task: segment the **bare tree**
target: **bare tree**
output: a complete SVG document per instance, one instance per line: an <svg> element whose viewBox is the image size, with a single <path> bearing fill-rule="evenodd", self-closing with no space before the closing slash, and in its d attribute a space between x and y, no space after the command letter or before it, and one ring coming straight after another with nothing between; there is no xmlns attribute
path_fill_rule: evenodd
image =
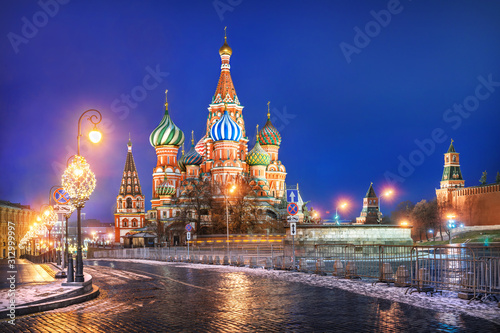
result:
<svg viewBox="0 0 500 333"><path fill-rule="evenodd" d="M197 178L186 179L183 183L184 189L179 200L181 203L181 216L184 220L185 223L189 223L194 222L195 224L194 232L197 234L207 233L207 226L202 224L209 224L209 213L213 206L214 202L213 198L214 194L214 189L210 181L201 177Z"/></svg>

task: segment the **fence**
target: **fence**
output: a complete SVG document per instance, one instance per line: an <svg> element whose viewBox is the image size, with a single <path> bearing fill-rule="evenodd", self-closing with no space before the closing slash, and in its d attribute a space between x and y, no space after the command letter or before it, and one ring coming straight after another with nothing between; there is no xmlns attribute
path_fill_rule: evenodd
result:
<svg viewBox="0 0 500 333"><path fill-rule="evenodd" d="M54 249L51 250L46 252L38 255L33 255L27 254L21 255L20 259L26 259L34 263L40 263L53 262L55 261L60 262L61 258L60 257L60 253Z"/></svg>
<svg viewBox="0 0 500 333"><path fill-rule="evenodd" d="M283 244L251 244L233 245L228 247L217 245L190 246L189 254L187 247L140 248L93 251L93 258L108 258L133 259L141 259L164 260L192 262L202 263L205 260L207 264L211 256L213 262L217 256L222 264L225 256L231 265L238 260L238 266L246 263L253 267L264 267L269 268L269 261L276 264L274 268L279 268L278 262L283 262Z"/></svg>
<svg viewBox="0 0 500 333"><path fill-rule="evenodd" d="M228 248L223 246L209 245L191 247L189 255L186 247L151 248L143 248L97 251L93 253L93 258L108 258L145 259L177 261L211 264L220 264L278 269L297 269L304 272L335 276L341 278L359 279L364 278L374 283L385 283L408 288L407 292L428 292L432 293L444 290L455 291L470 299L482 299L492 297L500 297L500 247L472 247L379 245L327 244L319 244L307 246L295 246L296 263L292 263L292 246L280 244L243 244L240 246L232 245Z"/></svg>

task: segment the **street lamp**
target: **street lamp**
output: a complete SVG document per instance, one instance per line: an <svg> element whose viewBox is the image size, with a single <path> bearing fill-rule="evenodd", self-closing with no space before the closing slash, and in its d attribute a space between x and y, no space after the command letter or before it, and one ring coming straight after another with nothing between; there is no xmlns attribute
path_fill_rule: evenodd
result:
<svg viewBox="0 0 500 333"><path fill-rule="evenodd" d="M401 220L400 225L404 227L408 226L408 222L404 220L405 221L402 221Z"/></svg>
<svg viewBox="0 0 500 333"><path fill-rule="evenodd" d="M228 205L227 188L226 186L226 215L227 233L227 244L229 244L229 220ZM229 190L230 193L233 193L236 188L236 185L233 185Z"/></svg>
<svg viewBox="0 0 500 333"><path fill-rule="evenodd" d="M54 210L52 206L47 204L43 204L41 208L42 216L41 220L43 221L43 224L48 231L48 245L49 257L51 257L50 250L51 252L50 244L51 236L50 238L51 232L51 231L57 220L57 214Z"/></svg>
<svg viewBox="0 0 500 333"><path fill-rule="evenodd" d="M449 244L452 244L452 230L456 227L455 220L454 222L455 215L451 214L449 214L448 216L447 214L448 221L447 228L448 226L449 234Z"/></svg>
<svg viewBox="0 0 500 333"><path fill-rule="evenodd" d="M77 256L75 280L77 282L84 282L83 273L82 247L81 240L81 210L92 193L95 189L96 181L94 173L90 170L90 166L86 161L84 157L77 155L65 171L62 177L62 182L64 189L70 196L72 204L76 207L77 213Z"/></svg>
<svg viewBox="0 0 500 333"><path fill-rule="evenodd" d="M69 219L71 215L75 209L74 205L70 204L70 210L64 214L65 220L65 257L64 266L66 267L69 261L68 238L69 236L69 229L68 225Z"/></svg>
<svg viewBox="0 0 500 333"><path fill-rule="evenodd" d="M434 230L433 229L429 229L429 233L433 234L432 235L433 241L435 240L434 235Z"/></svg>
<svg viewBox="0 0 500 333"><path fill-rule="evenodd" d="M343 208L347 207L347 203L345 202L341 204L339 204L341 205L336 207L336 212L335 216L336 224L339 225L340 225L339 221L338 208L345 209Z"/></svg>
<svg viewBox="0 0 500 333"><path fill-rule="evenodd" d="M381 202L382 196L389 197L393 194L393 191L392 190L388 190L381 194L378 200L378 204L379 216L380 216L379 221L379 225L382 221Z"/></svg>
<svg viewBox="0 0 500 333"><path fill-rule="evenodd" d="M62 184L65 191L69 194L72 203L75 207L77 211L77 233L78 237L77 244L77 256L75 282L84 282L81 234L81 210L92 193L95 189L96 181L94 173L90 169L90 167L83 156L80 156L80 151L81 125L82 119L87 119L95 126L88 136L93 143L99 142L102 136L97 130L97 126L102 120L102 115L97 109L90 109L83 112L78 120L77 133L77 153L65 171L62 177Z"/></svg>

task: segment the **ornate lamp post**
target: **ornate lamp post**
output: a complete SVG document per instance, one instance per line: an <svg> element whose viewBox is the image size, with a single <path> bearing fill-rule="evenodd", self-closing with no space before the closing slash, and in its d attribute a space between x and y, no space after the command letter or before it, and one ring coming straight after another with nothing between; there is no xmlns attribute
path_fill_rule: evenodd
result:
<svg viewBox="0 0 500 333"><path fill-rule="evenodd" d="M381 200L383 196L388 197L390 197L393 193L393 191L392 190L388 190L381 195L380 196L378 201L379 215L380 216L379 223L380 224L382 223L382 219L381 204Z"/></svg>
<svg viewBox="0 0 500 333"><path fill-rule="evenodd" d="M62 177L62 184L65 191L69 194L72 204L76 207L77 213L77 254L75 282L84 282L81 231L81 210L92 193L95 189L96 181L94 173L90 169L90 167L83 156L80 156L80 151L81 125L82 119L88 119L94 126L93 130L89 133L90 140L94 143L100 142L101 134L97 129L97 125L102 121L102 115L98 110L90 109L83 112L78 121L77 144L77 154L66 169Z"/></svg>
<svg viewBox="0 0 500 333"><path fill-rule="evenodd" d="M448 220L447 227L449 231L449 244L452 244L452 232L455 227L456 229L456 224L454 219L455 217L455 215L454 214L450 214L448 215L447 216Z"/></svg>
<svg viewBox="0 0 500 333"><path fill-rule="evenodd" d="M66 267L69 260L68 242L69 232L68 222L71 215L75 209L76 208L72 205L70 205L70 211L64 214L65 220L65 267Z"/></svg>
<svg viewBox="0 0 500 333"><path fill-rule="evenodd" d="M347 206L347 202L344 202L339 205L341 206L337 206L336 209L335 220L337 225L340 225L339 221L338 208L340 207L342 209L346 207Z"/></svg>
<svg viewBox="0 0 500 333"><path fill-rule="evenodd" d="M81 237L81 210L92 193L95 189L96 181L94 173L90 169L90 167L83 156L75 156L72 162L65 171L62 177L62 183L65 190L70 195L72 204L76 207L77 213L77 255L75 281L78 282L84 282L83 271L82 246Z"/></svg>
<svg viewBox="0 0 500 333"><path fill-rule="evenodd" d="M227 243L229 247L229 220L228 215L229 217L228 208L228 199L227 186L226 189L226 197L225 195L226 203L226 215L227 233ZM236 187L234 184L229 190L230 193L233 193L236 188Z"/></svg>
<svg viewBox="0 0 500 333"><path fill-rule="evenodd" d="M51 257L51 255L50 250L51 252L50 244L51 236L50 238L51 232L51 231L57 220L57 215L54 211L53 207L47 204L43 204L40 210L42 212L41 216L42 216L41 220L43 221L43 224L48 231L49 236L48 239L48 245L49 257Z"/></svg>

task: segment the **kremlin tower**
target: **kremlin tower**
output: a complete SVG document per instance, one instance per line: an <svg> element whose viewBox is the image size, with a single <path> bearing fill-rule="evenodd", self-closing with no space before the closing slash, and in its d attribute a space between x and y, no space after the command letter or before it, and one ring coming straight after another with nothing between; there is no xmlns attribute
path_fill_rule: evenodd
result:
<svg viewBox="0 0 500 333"><path fill-rule="evenodd" d="M125 236L130 230L144 227L145 221L145 198L142 193L138 175L132 152L132 143L129 137L127 156L119 192L116 200L115 225L115 242L123 242L122 236Z"/></svg>

